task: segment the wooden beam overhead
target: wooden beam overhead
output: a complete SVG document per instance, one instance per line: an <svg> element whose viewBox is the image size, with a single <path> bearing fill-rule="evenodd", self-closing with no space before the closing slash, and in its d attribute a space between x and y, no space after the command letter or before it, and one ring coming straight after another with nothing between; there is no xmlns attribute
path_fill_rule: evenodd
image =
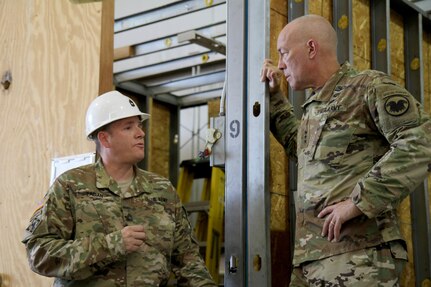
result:
<svg viewBox="0 0 431 287"><path fill-rule="evenodd" d="M135 50L133 46L124 46L126 47L116 48L114 51L114 61L120 60L132 57L135 55Z"/></svg>
<svg viewBox="0 0 431 287"><path fill-rule="evenodd" d="M100 59L99 82L99 94L101 94L113 90L114 86L113 81L113 53L114 33L113 29L114 25L114 0L104 0L102 3L101 38L100 49Z"/></svg>

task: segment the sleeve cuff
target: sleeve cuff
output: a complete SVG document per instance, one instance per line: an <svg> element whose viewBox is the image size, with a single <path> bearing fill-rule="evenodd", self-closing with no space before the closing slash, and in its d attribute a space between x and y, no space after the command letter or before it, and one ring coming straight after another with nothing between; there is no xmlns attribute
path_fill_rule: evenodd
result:
<svg viewBox="0 0 431 287"><path fill-rule="evenodd" d="M124 244L123 238L122 237L121 230L117 231L109 234L105 236L105 238L107 245L107 249L110 253L113 258L119 258L125 255L126 255L126 250Z"/></svg>
<svg viewBox="0 0 431 287"><path fill-rule="evenodd" d="M351 194L351 199L352 201L361 212L365 214L368 218L372 218L376 215L371 211L372 209L370 205L364 200L363 201L361 184L357 183Z"/></svg>

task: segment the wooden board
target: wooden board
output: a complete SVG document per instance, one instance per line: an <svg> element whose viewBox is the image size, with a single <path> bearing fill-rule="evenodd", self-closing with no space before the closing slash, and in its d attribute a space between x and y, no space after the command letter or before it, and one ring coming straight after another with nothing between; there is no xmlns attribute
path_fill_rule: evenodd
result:
<svg viewBox="0 0 431 287"><path fill-rule="evenodd" d="M0 77L9 70L12 76L11 86L6 90L0 85L0 118L1 122L0 135L2 142L0 149L0 235L0 272L3 278L3 285L8 287L51 286L53 280L33 273L28 266L24 245L20 242L33 212L48 189L50 174L51 158L86 153L94 150L93 144L86 140L84 130L85 112L90 101L98 95L99 79L99 59L101 28L101 2L84 4L75 4L69 1L47 0L15 0L13 1L0 1L0 53L2 57L0 64Z"/></svg>

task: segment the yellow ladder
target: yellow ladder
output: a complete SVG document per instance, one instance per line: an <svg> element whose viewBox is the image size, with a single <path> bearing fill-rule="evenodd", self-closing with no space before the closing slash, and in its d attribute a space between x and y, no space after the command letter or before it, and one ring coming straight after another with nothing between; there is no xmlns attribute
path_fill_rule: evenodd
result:
<svg viewBox="0 0 431 287"><path fill-rule="evenodd" d="M193 212L198 212L197 220L194 229L194 233L201 246L205 245L205 263L214 280L218 283L220 278L219 269L220 256L222 251L224 219L224 202L225 180L224 171L218 167L209 167L209 161L205 160L196 161L195 159L181 162L179 180L177 190L181 200L189 214ZM204 182L201 195L201 201L196 202L190 201L192 190L193 180L200 178L204 178Z"/></svg>

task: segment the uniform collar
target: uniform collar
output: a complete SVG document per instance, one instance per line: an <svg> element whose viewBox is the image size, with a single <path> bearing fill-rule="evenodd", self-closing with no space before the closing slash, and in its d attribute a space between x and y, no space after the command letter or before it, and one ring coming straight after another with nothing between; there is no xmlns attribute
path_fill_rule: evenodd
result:
<svg viewBox="0 0 431 287"><path fill-rule="evenodd" d="M349 62L345 61L340 67L338 71L331 76L329 80L325 83L323 87L319 89L312 92L310 96L304 103L302 106L303 107L305 106L312 101L327 102L331 99L334 90L339 82L352 68Z"/></svg>
<svg viewBox="0 0 431 287"><path fill-rule="evenodd" d="M109 189L113 193L121 197L126 198L136 196L142 193L150 193L151 191L150 183L145 176L145 172L135 166L134 167L135 176L127 192L123 193L119 187L116 181L107 173L102 161L100 157L95 164L96 178L96 187L99 189Z"/></svg>

